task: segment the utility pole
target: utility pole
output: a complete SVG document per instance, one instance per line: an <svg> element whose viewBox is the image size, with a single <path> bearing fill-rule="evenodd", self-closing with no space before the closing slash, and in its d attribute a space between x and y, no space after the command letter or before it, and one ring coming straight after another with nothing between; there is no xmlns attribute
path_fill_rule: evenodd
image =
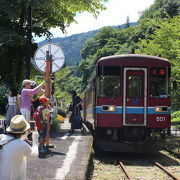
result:
<svg viewBox="0 0 180 180"><path fill-rule="evenodd" d="M31 5L29 5L28 10L28 15L27 30L27 49L26 64L26 79L30 79L31 62L32 44L32 9Z"/></svg>

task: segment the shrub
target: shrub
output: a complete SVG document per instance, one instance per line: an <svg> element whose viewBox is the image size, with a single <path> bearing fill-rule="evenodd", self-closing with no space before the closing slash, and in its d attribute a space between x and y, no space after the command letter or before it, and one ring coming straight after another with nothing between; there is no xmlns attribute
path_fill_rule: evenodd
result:
<svg viewBox="0 0 180 180"><path fill-rule="evenodd" d="M180 122L180 111L175 111L172 115L172 122Z"/></svg>
<svg viewBox="0 0 180 180"><path fill-rule="evenodd" d="M65 118L66 117L66 113L64 109L59 107L57 109L57 114L63 116Z"/></svg>

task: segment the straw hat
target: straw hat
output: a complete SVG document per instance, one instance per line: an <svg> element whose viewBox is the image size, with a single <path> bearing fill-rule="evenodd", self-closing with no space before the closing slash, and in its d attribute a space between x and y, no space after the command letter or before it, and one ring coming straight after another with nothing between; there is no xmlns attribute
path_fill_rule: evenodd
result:
<svg viewBox="0 0 180 180"><path fill-rule="evenodd" d="M6 130L7 132L16 134L19 133L23 133L27 131L29 128L30 130L30 124L26 121L22 115L18 115L14 116L11 120L10 125Z"/></svg>

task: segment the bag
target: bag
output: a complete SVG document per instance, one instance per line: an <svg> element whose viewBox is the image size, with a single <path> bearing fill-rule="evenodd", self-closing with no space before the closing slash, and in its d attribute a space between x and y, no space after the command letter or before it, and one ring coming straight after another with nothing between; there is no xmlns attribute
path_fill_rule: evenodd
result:
<svg viewBox="0 0 180 180"><path fill-rule="evenodd" d="M72 123L73 125L73 129L81 129L82 127L82 117L80 116L74 116L73 119Z"/></svg>
<svg viewBox="0 0 180 180"><path fill-rule="evenodd" d="M0 146L0 150L2 150L4 145L5 145L17 139L12 139L10 140L5 143L1 145Z"/></svg>
<svg viewBox="0 0 180 180"><path fill-rule="evenodd" d="M34 113L33 116L38 130L42 130L43 128L46 124L43 120L43 116L42 111L47 107L39 106Z"/></svg>
<svg viewBox="0 0 180 180"><path fill-rule="evenodd" d="M75 108L75 115L72 117L72 121L73 129L81 129L83 127L82 122L82 118L79 112L79 108Z"/></svg>

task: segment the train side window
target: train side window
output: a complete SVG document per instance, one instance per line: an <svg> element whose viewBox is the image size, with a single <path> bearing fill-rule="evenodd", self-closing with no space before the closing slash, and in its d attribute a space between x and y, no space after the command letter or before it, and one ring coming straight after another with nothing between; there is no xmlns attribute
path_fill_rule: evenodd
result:
<svg viewBox="0 0 180 180"><path fill-rule="evenodd" d="M142 97L142 77L140 76L134 75L132 75L128 77L128 97L132 98L133 97L137 97L135 98Z"/></svg>
<svg viewBox="0 0 180 180"><path fill-rule="evenodd" d="M112 67L100 66L99 68L97 80L97 96L100 97L119 97L120 95L120 67Z"/></svg>

